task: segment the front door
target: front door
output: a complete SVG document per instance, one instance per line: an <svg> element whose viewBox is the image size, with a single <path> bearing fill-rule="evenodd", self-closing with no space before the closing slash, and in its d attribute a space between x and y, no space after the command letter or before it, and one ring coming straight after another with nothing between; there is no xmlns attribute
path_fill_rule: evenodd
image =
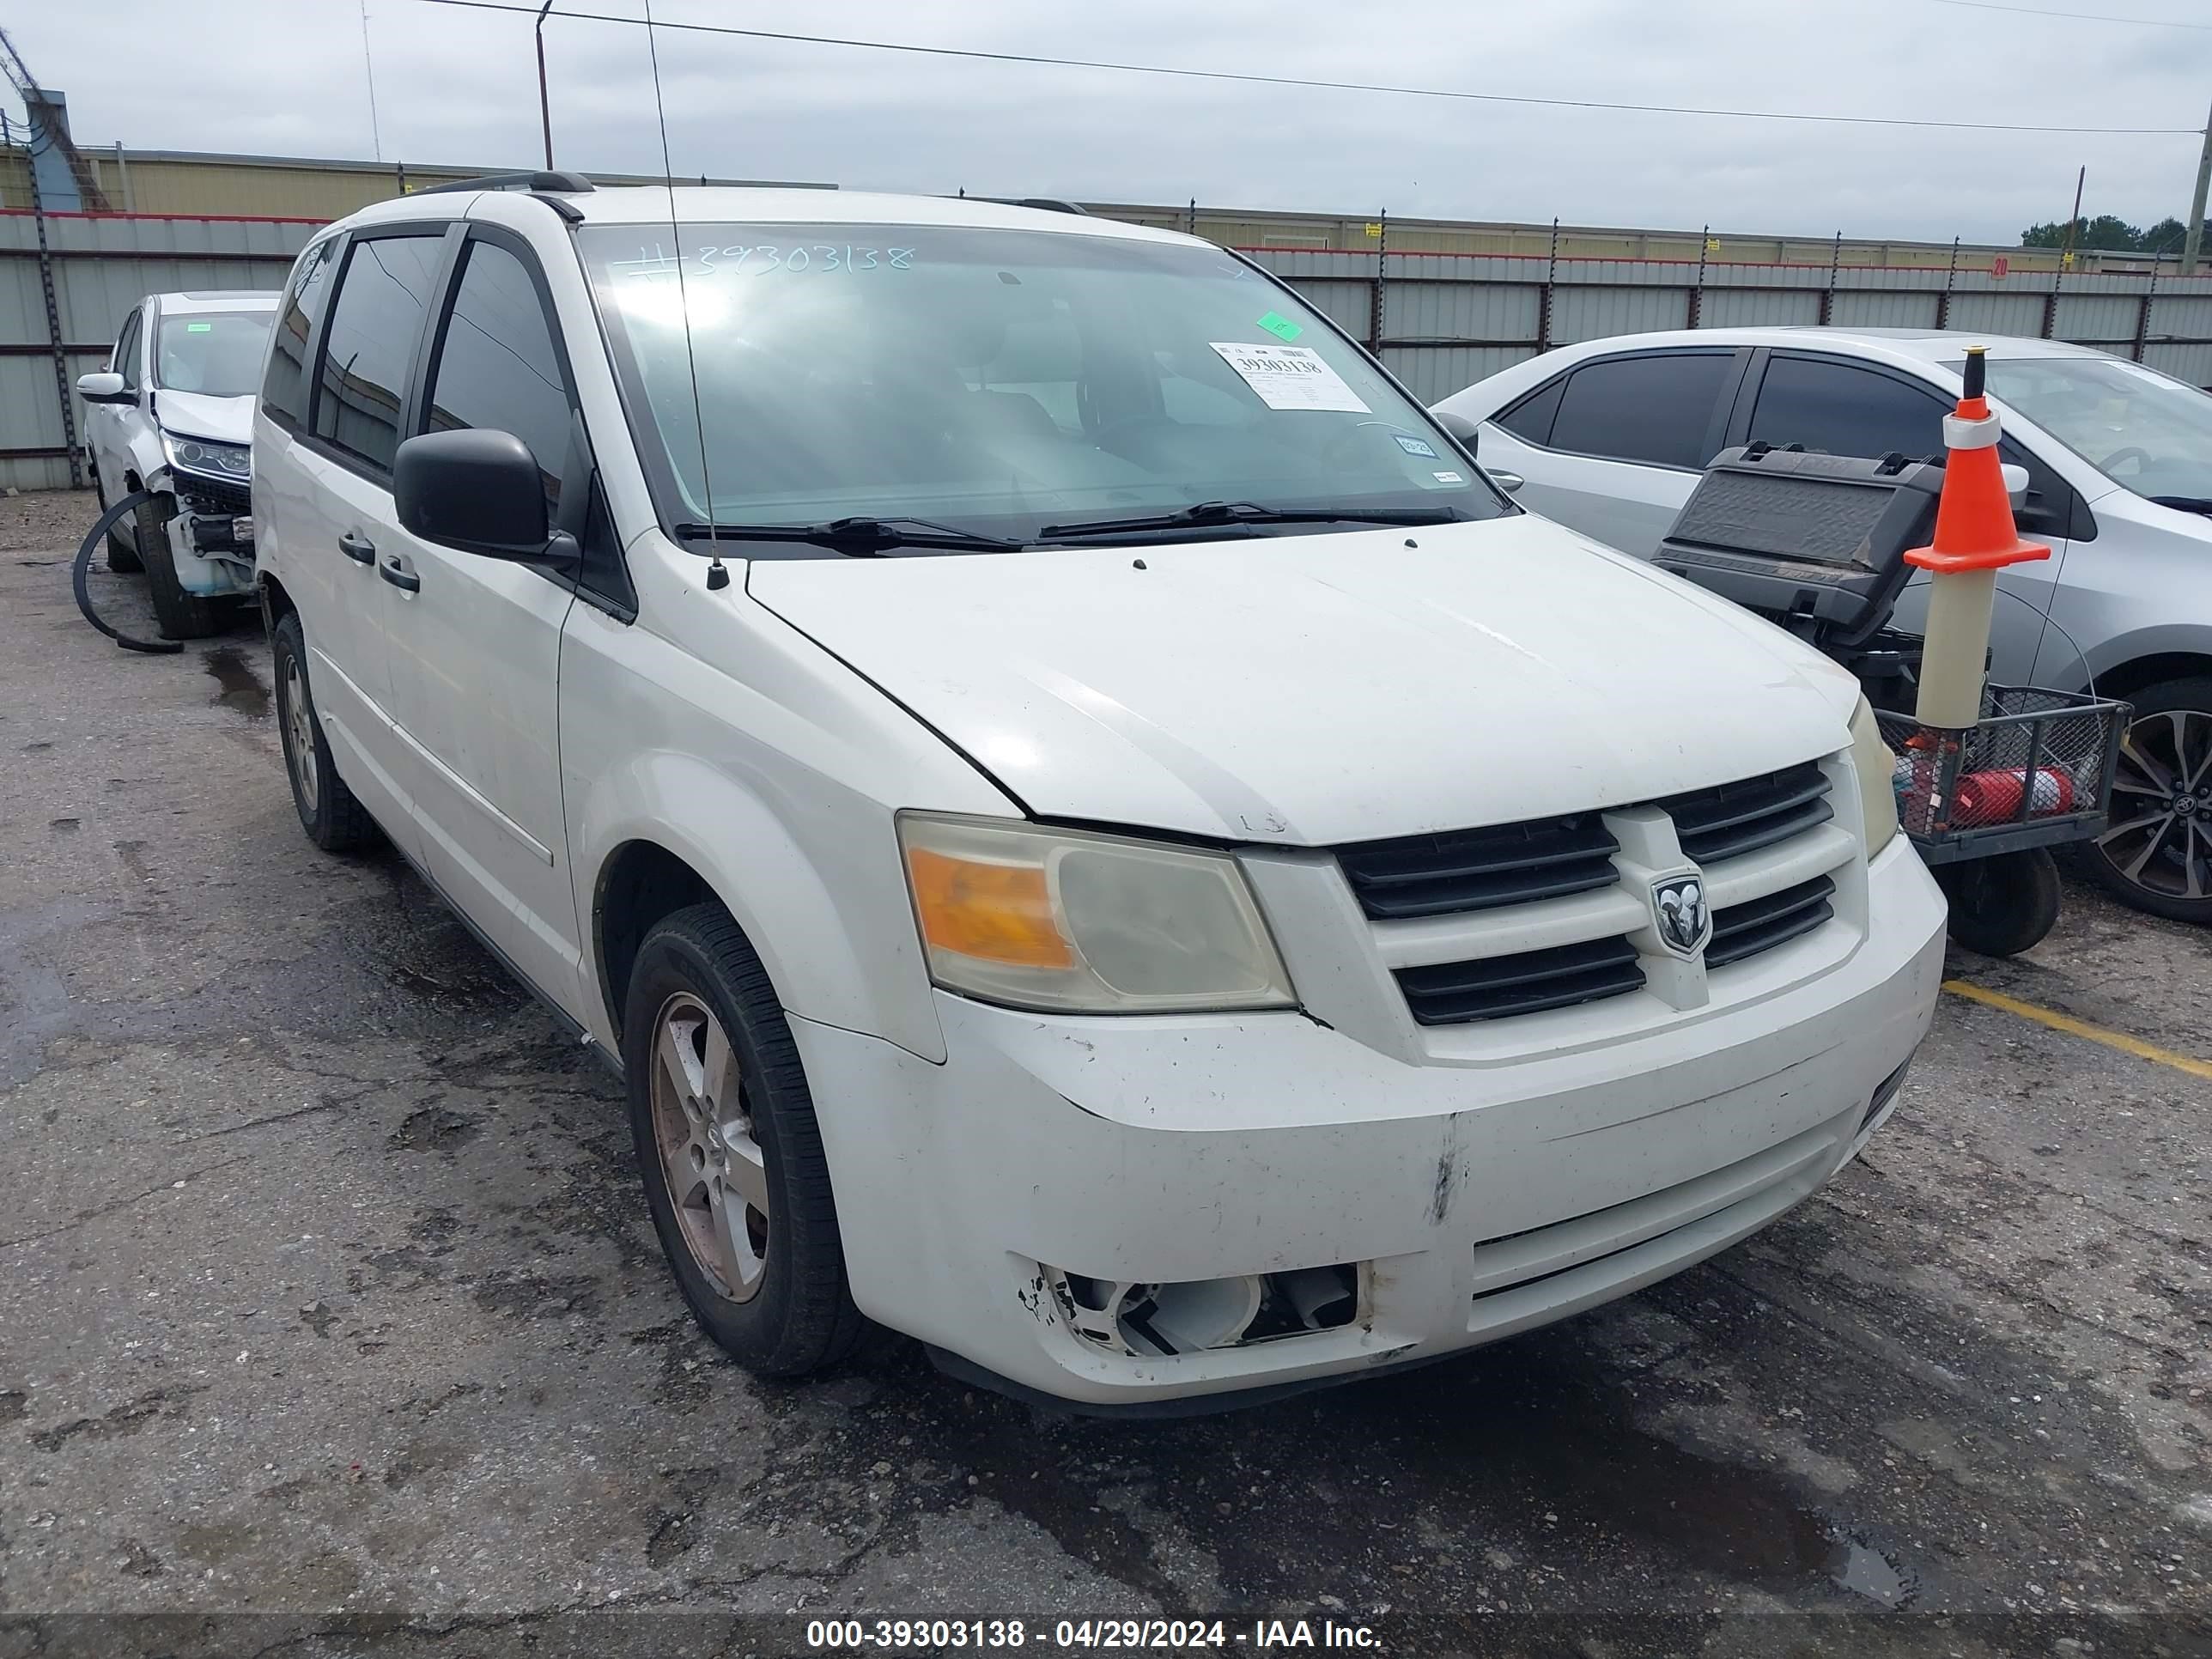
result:
<svg viewBox="0 0 2212 1659"><path fill-rule="evenodd" d="M562 625L574 599L571 587L532 568L453 550L398 532L379 547L394 718L418 759L420 856L434 878L529 981L565 1006L574 1006L583 961L566 845L557 739L557 687ZM589 478L566 479L574 401L528 246L506 232L478 225L465 245L429 356L416 430L480 428L508 431L528 443L545 477L550 520L565 489L588 492Z"/></svg>

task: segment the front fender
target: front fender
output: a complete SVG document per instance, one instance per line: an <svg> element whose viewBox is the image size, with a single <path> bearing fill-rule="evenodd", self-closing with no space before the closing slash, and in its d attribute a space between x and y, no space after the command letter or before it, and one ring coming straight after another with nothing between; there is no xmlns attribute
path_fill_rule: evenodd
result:
<svg viewBox="0 0 2212 1659"><path fill-rule="evenodd" d="M618 1010L612 1010L599 939L604 881L617 854L632 842L651 842L678 857L701 875L746 934L766 969L783 1008L812 1021L883 1037L933 1063L943 1063L945 1051L897 854L895 825L887 810L842 811L832 822L817 822L818 855L801 847L767 803L697 757L664 750L635 752L591 781L579 811L574 793L582 781L568 777L575 844L591 850L577 866L589 885L578 902L589 907L595 982L588 988L586 1024L611 1052L619 1053Z"/></svg>

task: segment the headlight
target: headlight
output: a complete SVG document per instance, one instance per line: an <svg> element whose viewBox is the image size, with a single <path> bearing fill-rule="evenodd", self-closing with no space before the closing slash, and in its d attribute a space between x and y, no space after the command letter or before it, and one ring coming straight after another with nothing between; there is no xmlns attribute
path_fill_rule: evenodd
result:
<svg viewBox="0 0 2212 1659"><path fill-rule="evenodd" d="M902 814L897 823L911 896L935 983L989 1000L1038 1009L1103 1013L1281 1007L1296 1002L1290 981L1244 877L1232 859L1220 854L1119 837L987 820Z"/></svg>
<svg viewBox="0 0 2212 1659"><path fill-rule="evenodd" d="M1863 805L1864 844L1869 858L1887 845L1898 831L1894 772L1896 758L1881 735L1875 712L1863 696L1860 697L1850 721L1851 749Z"/></svg>
<svg viewBox="0 0 2212 1659"><path fill-rule="evenodd" d="M170 465L208 476L241 480L251 479L250 447L176 435L164 431L161 439Z"/></svg>

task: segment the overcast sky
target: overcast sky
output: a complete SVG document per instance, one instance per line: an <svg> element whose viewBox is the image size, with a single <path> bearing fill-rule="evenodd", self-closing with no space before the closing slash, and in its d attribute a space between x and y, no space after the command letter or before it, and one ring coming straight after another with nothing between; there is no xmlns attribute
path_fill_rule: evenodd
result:
<svg viewBox="0 0 2212 1659"><path fill-rule="evenodd" d="M2089 169L2084 210L2143 222L2187 212L2199 145L2193 137L1959 133L1518 106L1339 91L1301 90L663 33L660 60L674 170L913 191L1160 202L1593 224L2011 241L2027 223L2065 216L2078 165ZM655 17L944 46L1566 98L2082 125L2202 127L2212 92L2212 30L2037 17L1923 0L1140 0L1059 5L1012 0L654 0ZM530 20L407 0L367 0L376 124L374 134L357 0L104 0L97 6L9 7L9 30L37 76L67 94L79 143L513 167L539 159ZM585 171L660 171L644 30L557 15L546 27L556 161ZM2212 24L2203 0L2021 0L2035 5ZM639 17L641 0L556 0L558 6Z"/></svg>

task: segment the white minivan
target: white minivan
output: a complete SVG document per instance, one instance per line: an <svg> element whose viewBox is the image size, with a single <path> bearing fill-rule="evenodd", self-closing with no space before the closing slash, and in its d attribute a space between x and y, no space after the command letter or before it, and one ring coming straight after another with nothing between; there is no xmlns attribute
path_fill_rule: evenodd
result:
<svg viewBox="0 0 2212 1659"><path fill-rule="evenodd" d="M1434 1358L1594 1306L1705 1258L1777 1218L1837 1171L1889 1110L1938 994L1944 905L1894 820L1890 758L1850 678L1775 629L1514 507L1398 385L1293 292L1232 253L1187 237L1043 209L844 192L608 188L550 173L438 188L353 215L300 256L274 335L254 440L261 580L295 801L310 836L334 851L382 832L570 1030L623 1076L650 1212L683 1295L708 1333L756 1370L792 1375L835 1362L872 1318L992 1385L1109 1410L1245 1399Z"/></svg>

